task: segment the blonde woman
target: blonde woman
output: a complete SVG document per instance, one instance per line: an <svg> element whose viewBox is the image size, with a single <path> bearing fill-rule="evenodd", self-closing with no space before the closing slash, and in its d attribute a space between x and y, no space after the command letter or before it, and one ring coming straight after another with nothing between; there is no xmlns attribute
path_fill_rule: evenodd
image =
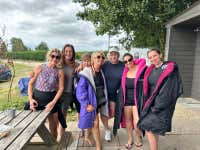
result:
<svg viewBox="0 0 200 150"><path fill-rule="evenodd" d="M96 144L96 148L97 150L101 150L100 134L99 129L99 115L98 117L99 112L107 117L109 116L108 107L107 91L105 78L102 69L101 71L101 67L104 62L105 57L103 53L104 52L97 51L99 52L94 52L91 57L91 67L86 67L79 73L80 77L80 79L78 83L76 93L78 100L81 104L80 115L79 123L78 124L79 128L84 129L92 128L93 137L94 137ZM86 140L90 143L91 141L90 137L89 136Z"/></svg>
<svg viewBox="0 0 200 150"><path fill-rule="evenodd" d="M58 108L59 104L57 102L61 95L63 91L63 87L64 79L63 71L57 68L57 66L59 62L61 57L61 52L57 49L53 49L47 53L47 63L40 65L35 68L32 73L33 75L29 82L28 91L28 96L30 105L30 109L34 111L36 110L40 110L45 109L46 112L51 111L51 113L48 118L49 122L49 127L50 131L54 138L57 138L57 131L58 113ZM62 127L64 128L66 127L66 123L63 124L62 119Z"/></svg>

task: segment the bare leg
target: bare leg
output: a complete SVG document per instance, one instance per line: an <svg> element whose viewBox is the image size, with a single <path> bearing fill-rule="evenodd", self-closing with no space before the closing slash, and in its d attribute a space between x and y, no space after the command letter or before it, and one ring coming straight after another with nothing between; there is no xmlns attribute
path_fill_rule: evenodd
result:
<svg viewBox="0 0 200 150"><path fill-rule="evenodd" d="M124 109L125 117L126 127L128 134L128 143L130 146L133 142L133 126L132 119L133 121L132 114L132 106L125 106Z"/></svg>
<svg viewBox="0 0 200 150"><path fill-rule="evenodd" d="M136 146L142 146L142 140L141 131L137 128L137 124L139 119L138 112L136 106L134 106L132 107L133 111L133 119L134 127L136 134L136 144L135 142Z"/></svg>
<svg viewBox="0 0 200 150"><path fill-rule="evenodd" d="M98 114L97 114L95 119L93 128L92 129L93 136L95 140L96 144L96 150L101 150L100 136L99 125L99 118Z"/></svg>
<svg viewBox="0 0 200 150"><path fill-rule="evenodd" d="M81 137L85 136L84 135L84 129L81 129L80 136ZM80 114L81 113L77 113L78 119L79 122Z"/></svg>
<svg viewBox="0 0 200 150"><path fill-rule="evenodd" d="M115 111L115 102L111 101L109 102L110 106L109 105L110 109L110 118L114 117Z"/></svg>
<svg viewBox="0 0 200 150"><path fill-rule="evenodd" d="M54 114L50 114L48 118L49 124L49 126L50 132L55 139L57 138L57 132L58 118L58 114L56 113L52 113Z"/></svg>
<svg viewBox="0 0 200 150"><path fill-rule="evenodd" d="M108 121L109 118L105 116L101 115L101 119L104 126L105 131L105 135L104 139L109 142L110 140L111 142L111 131L109 130Z"/></svg>
<svg viewBox="0 0 200 150"><path fill-rule="evenodd" d="M87 128L89 129L86 129L85 136L85 141L88 142L89 145L93 145L94 143L95 142L91 139L90 135L91 137L91 133L92 129L91 128Z"/></svg>
<svg viewBox="0 0 200 150"><path fill-rule="evenodd" d="M108 117L101 115L99 116L101 116L101 120L104 126L105 130L108 130L109 129L108 122Z"/></svg>
<svg viewBox="0 0 200 150"><path fill-rule="evenodd" d="M150 147L150 150L158 150L158 137L159 139L158 135L154 134L150 131L147 131L145 132L148 138L149 143Z"/></svg>

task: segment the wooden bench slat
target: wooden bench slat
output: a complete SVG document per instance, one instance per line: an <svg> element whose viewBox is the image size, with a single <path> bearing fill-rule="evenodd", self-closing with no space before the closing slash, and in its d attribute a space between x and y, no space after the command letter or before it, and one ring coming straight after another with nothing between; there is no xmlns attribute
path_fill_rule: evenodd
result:
<svg viewBox="0 0 200 150"><path fill-rule="evenodd" d="M41 113L39 112L33 112L29 115L27 116L29 117L27 117L14 128L11 130L10 135L0 140L0 149L4 149L8 147L9 145L13 143L15 139L19 136L21 136L20 134L24 131L27 126ZM26 137L21 137L24 138ZM21 142L20 140L19 143ZM19 147L14 147L17 148Z"/></svg>
<svg viewBox="0 0 200 150"><path fill-rule="evenodd" d="M0 117L3 113L3 111L0 111Z"/></svg>
<svg viewBox="0 0 200 150"><path fill-rule="evenodd" d="M7 124L13 120L13 118L11 118L8 116L4 117L4 118L0 120L0 124ZM15 116L16 114L15 118L16 117L23 111L16 111L16 112Z"/></svg>
<svg viewBox="0 0 200 150"><path fill-rule="evenodd" d="M39 128L42 123L44 123L44 122L47 117L49 113L47 113L44 111L43 111L34 119L35 120L31 122L31 125L30 123L24 131L23 129L23 131L18 138L14 141L13 142L7 149L8 150L12 150L16 148L17 147L18 149L22 149L24 145L28 142L37 131L38 127Z"/></svg>
<svg viewBox="0 0 200 150"><path fill-rule="evenodd" d="M7 125L14 127L15 127L27 117L31 114L31 111L27 110L22 111L17 117L15 117L11 122L10 121Z"/></svg>
<svg viewBox="0 0 200 150"><path fill-rule="evenodd" d="M0 120L1 120L6 117L6 116L3 111L2 113L1 111L0 116Z"/></svg>

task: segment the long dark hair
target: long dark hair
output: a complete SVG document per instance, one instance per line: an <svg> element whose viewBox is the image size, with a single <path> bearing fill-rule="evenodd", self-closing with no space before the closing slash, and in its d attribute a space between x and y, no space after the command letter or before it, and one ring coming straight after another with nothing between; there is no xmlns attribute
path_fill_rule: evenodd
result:
<svg viewBox="0 0 200 150"><path fill-rule="evenodd" d="M72 57L70 61L70 64L75 65L75 50L73 45L71 44L68 44L64 45L64 46L62 50L62 63L65 64L66 64L65 59L65 50L68 46L69 47L72 49Z"/></svg>
<svg viewBox="0 0 200 150"><path fill-rule="evenodd" d="M130 56L131 58L132 59L133 59L133 55L129 53L125 53L123 56L123 60L126 56Z"/></svg>

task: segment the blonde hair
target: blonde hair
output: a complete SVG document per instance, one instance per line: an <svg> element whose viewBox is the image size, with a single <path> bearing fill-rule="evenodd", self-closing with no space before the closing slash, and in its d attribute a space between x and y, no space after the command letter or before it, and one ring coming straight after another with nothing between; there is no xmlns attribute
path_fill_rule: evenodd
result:
<svg viewBox="0 0 200 150"><path fill-rule="evenodd" d="M46 60L49 61L51 57L51 54L55 52L56 54L57 52L58 57L59 55L61 59L61 51L59 49L55 48L53 49L48 51L46 55Z"/></svg>
<svg viewBox="0 0 200 150"><path fill-rule="evenodd" d="M95 51L97 52L93 52L91 56L91 64L94 64L94 59L98 56L100 55L104 57L105 59L105 56L103 52L104 51Z"/></svg>

